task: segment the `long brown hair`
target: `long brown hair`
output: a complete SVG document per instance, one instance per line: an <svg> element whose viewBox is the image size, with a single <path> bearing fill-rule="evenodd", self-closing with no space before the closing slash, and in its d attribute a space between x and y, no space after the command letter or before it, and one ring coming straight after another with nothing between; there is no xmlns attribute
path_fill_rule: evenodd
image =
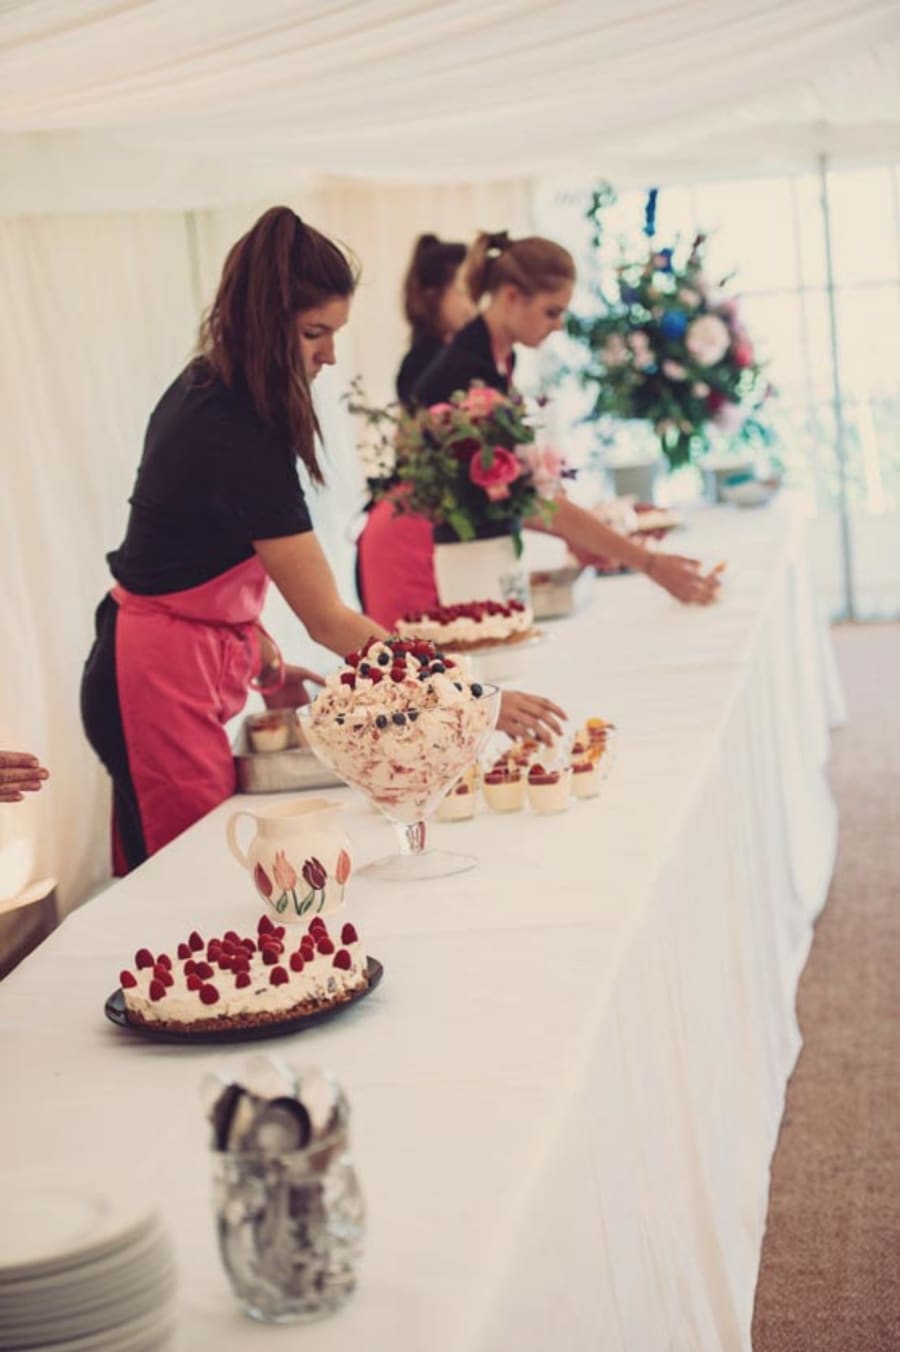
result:
<svg viewBox="0 0 900 1352"><path fill-rule="evenodd" d="M433 234L423 234L417 239L403 286L404 313L411 327L413 339L426 335L440 337L439 316L441 297L466 257L466 246L462 243L443 241Z"/></svg>
<svg viewBox="0 0 900 1352"><path fill-rule="evenodd" d="M358 278L358 266L333 242L303 221L287 206L269 208L229 251L215 298L200 327L198 351L199 360L229 387L245 389L260 419L286 437L315 483L324 483L314 441L320 431L303 362L297 326L298 313L353 294Z"/></svg>
<svg viewBox="0 0 900 1352"><path fill-rule="evenodd" d="M553 241L536 235L512 241L505 231L493 233L481 232L469 249L464 270L464 279L473 300L478 302L483 295L494 291L504 284L514 285L527 297L542 291L552 291L568 282L574 282L576 275L574 260L567 250Z"/></svg>

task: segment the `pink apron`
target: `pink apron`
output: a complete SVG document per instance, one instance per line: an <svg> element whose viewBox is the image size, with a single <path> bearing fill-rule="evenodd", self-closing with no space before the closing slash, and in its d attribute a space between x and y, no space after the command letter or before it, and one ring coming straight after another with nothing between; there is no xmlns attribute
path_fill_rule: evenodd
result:
<svg viewBox="0 0 900 1352"><path fill-rule="evenodd" d="M409 612L433 608L437 603L437 588L434 574L432 529L429 522L417 516L396 515L391 499L382 499L370 512L364 529L358 541L360 575L365 613L388 629L392 629L397 620Z"/></svg>
<svg viewBox="0 0 900 1352"><path fill-rule="evenodd" d="M116 674L123 729L148 854L152 854L235 792L235 768L224 724L242 709L252 677L261 663L256 627L266 594L268 576L256 555L197 588L159 596L139 596L116 584L111 593L119 608L116 626Z"/></svg>

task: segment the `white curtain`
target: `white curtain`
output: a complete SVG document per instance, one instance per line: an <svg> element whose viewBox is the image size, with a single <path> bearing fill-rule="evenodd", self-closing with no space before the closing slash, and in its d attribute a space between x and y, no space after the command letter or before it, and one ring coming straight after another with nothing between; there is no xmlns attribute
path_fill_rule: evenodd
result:
<svg viewBox="0 0 900 1352"><path fill-rule="evenodd" d="M74 905L108 876L108 784L82 733L78 703L81 669L91 642L94 610L110 583L104 555L121 541L148 413L192 350L199 314L212 296L226 250L271 200L217 212L74 215L0 220L0 341L6 358L0 378L0 653L0 747L34 751L52 771L48 787L23 804L0 806L0 897L10 896L38 875L58 877L62 908ZM336 370L323 374L318 395L329 483L327 491L310 494L316 524L347 601L354 601L350 524L361 503L361 482L349 420L338 398L352 375L362 374L374 398L387 397L406 337L399 306L399 282L416 234L425 228L466 240L480 225L529 228L529 194L524 183L459 188L379 190L335 183L288 198L306 219L349 243L361 257L364 280ZM266 621L291 661L321 667L334 659L316 650L277 594L267 607Z"/></svg>

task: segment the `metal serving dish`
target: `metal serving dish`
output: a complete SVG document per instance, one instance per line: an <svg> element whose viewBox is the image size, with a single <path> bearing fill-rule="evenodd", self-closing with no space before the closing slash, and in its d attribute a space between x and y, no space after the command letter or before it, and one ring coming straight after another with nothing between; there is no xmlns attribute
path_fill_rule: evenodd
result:
<svg viewBox="0 0 900 1352"><path fill-rule="evenodd" d="M245 793L269 793L338 787L343 786L343 781L323 765L309 748L301 744L296 718L292 710L282 711L283 721L288 729L289 743L284 749L264 751L254 750L251 740L251 730L260 717L271 718L271 715L249 715L244 721L232 748L235 762L239 789Z"/></svg>
<svg viewBox="0 0 900 1352"><path fill-rule="evenodd" d="M593 577L592 570L573 565L535 571L530 574L531 603L535 618L540 621L565 617L575 612L587 599L591 589Z"/></svg>

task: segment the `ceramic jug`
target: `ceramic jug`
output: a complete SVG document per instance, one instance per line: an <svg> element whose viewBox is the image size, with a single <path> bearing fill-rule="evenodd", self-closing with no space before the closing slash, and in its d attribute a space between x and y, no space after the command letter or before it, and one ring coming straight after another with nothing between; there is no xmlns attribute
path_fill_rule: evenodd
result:
<svg viewBox="0 0 900 1352"><path fill-rule="evenodd" d="M348 839L340 824L341 804L329 800L304 798L269 804L252 812L244 809L231 815L226 827L229 848L240 864L248 870L258 893L271 915L282 923L306 923L317 914L330 914L340 909L352 868ZM243 817L255 823L255 833L245 854L238 841L238 825Z"/></svg>

